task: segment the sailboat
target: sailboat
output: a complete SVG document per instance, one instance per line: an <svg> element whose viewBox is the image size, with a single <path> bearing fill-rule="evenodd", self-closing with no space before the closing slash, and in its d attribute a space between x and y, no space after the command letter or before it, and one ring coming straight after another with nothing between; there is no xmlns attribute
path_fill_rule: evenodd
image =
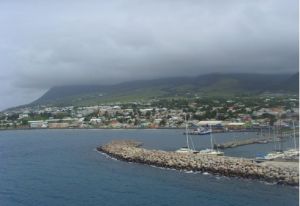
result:
<svg viewBox="0 0 300 206"><path fill-rule="evenodd" d="M276 127L274 127L274 135L273 139L274 143L274 151L269 153L262 158L260 159L267 160L271 160L283 158L284 155L283 154L282 136L281 121L280 119L280 125ZM278 141L278 149L277 146L276 141L277 143Z"/></svg>
<svg viewBox="0 0 300 206"><path fill-rule="evenodd" d="M260 135L260 139L256 142L259 144L267 144L268 142L268 140L264 138L263 132L261 127ZM270 126L269 128L269 139L270 137Z"/></svg>
<svg viewBox="0 0 300 206"><path fill-rule="evenodd" d="M185 128L186 132L185 130L186 140L186 146L184 147L182 147L177 150L176 151L176 152L181 153L198 153L198 151L196 151L192 140L191 138L189 142L189 135L187 122L186 115L185 116L185 121L186 123ZM191 141L191 146L190 144Z"/></svg>
<svg viewBox="0 0 300 206"><path fill-rule="evenodd" d="M289 159L294 158L299 158L299 150L297 146L296 138L296 134L294 120L293 122L293 132L294 148L292 149L290 149L283 152L285 157L285 158Z"/></svg>
<svg viewBox="0 0 300 206"><path fill-rule="evenodd" d="M209 149L202 150L198 153L205 154L214 155L223 156L224 154L224 152L217 150L214 149L214 147L212 133L210 133L210 136L211 148ZM211 126L210 124L210 129L212 132Z"/></svg>
<svg viewBox="0 0 300 206"><path fill-rule="evenodd" d="M296 137L295 126L293 121L293 130L294 146L295 148L284 151L283 152L282 139L282 135L281 128L278 129L277 132L275 127L274 138L274 150L276 151L268 153L267 155L262 158L257 158L259 159L266 160L285 159L285 160L292 159L296 158L295 159L299 158L299 149L297 148ZM278 140L279 138L279 148L277 149L276 147L276 143L275 134L279 135ZM278 130L280 130L280 134L278 131Z"/></svg>
<svg viewBox="0 0 300 206"><path fill-rule="evenodd" d="M281 147L282 149L280 142L281 144L281 138L279 136L279 129L274 126L272 129L273 131L273 135L274 151L267 154L263 156L259 156L254 159L258 162L270 160L272 160L276 159L281 158L283 157L283 153ZM270 124L269 126L269 138L271 137ZM275 142L279 142L278 149L277 147L277 143Z"/></svg>

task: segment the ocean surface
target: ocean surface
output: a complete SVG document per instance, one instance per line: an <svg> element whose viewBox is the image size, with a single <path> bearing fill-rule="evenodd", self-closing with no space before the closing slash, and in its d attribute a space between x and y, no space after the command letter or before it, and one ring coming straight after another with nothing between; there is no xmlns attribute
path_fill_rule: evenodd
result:
<svg viewBox="0 0 300 206"><path fill-rule="evenodd" d="M77 130L38 130L0 131L0 206L63 206L67 205L74 206L104 206L133 205L145 206L150 205L179 206L202 205L246 206L250 205L261 206L267 205L274 206L291 206L298 205L298 195L299 189L295 187L268 184L260 181L216 176L205 173L193 173L157 168L139 164L122 162L109 158L94 149L99 145L104 144L114 139L135 139L143 142L145 147L150 148L169 150L175 150L185 145L185 138L181 130ZM226 155L241 157L254 157L258 154L270 152L274 148L274 144L259 144L246 146L225 150ZM214 134L216 142L219 143L241 138L255 137L255 133ZM209 136L193 136L194 143L198 149L209 147L210 141ZM293 142L287 141L283 145L290 148Z"/></svg>

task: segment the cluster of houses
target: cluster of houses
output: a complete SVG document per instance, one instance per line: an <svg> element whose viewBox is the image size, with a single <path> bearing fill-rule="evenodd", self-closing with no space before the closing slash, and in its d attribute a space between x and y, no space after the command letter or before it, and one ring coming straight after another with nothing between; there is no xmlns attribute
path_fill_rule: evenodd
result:
<svg viewBox="0 0 300 206"><path fill-rule="evenodd" d="M148 104L121 105L123 104L109 105L101 105L81 107L67 106L69 107L53 107L41 106L33 108L22 108L0 113L0 128L92 128L184 128L187 122L191 126L198 127L210 125L215 128L220 129L241 129L257 127L265 127L271 125L279 125L285 127L289 127L293 121L298 123L299 110L298 106L291 108L286 108L282 106L270 107L246 107L239 103L226 108L225 113L230 113L235 115L224 119L224 108L220 106L203 105L199 107L195 104L190 104L190 109L158 107ZM205 113L215 111L215 116L210 118L206 117ZM219 112L223 110L223 114Z"/></svg>

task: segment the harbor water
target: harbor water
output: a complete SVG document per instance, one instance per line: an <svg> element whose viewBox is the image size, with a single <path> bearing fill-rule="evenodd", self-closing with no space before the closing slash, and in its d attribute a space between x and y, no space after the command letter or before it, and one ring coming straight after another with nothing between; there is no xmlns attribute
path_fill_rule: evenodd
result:
<svg viewBox="0 0 300 206"><path fill-rule="evenodd" d="M230 178L213 175L162 169L139 164L123 162L111 159L97 152L95 148L114 139L132 139L143 142L146 148L173 151L185 145L185 138L181 130L110 130L106 129L84 130L48 130L0 131L0 206L24 206L41 205L45 206L60 205L69 205L73 206L86 205L106 205L110 206L121 205L204 205L258 205L262 206L267 205L277 206L282 205L298 205L298 188L281 185L274 185L254 180L248 180L236 178ZM253 158L259 154L271 152L274 148L274 143L243 146L225 150L225 155L232 156ZM255 133L221 133L213 135L217 144L236 139L257 137ZM208 134L203 136L192 136L196 149L204 149L210 147L210 139ZM284 148L292 147L293 143L291 139L283 143Z"/></svg>

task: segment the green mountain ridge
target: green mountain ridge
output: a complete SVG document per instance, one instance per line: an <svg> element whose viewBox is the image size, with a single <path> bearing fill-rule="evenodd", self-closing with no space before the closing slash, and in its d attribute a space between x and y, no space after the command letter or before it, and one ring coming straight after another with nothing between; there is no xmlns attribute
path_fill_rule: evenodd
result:
<svg viewBox="0 0 300 206"><path fill-rule="evenodd" d="M143 80L133 81L112 85L77 85L57 86L50 89L42 96L38 99L30 104L31 106L38 105L54 105L58 106L73 105L90 105L99 103L103 103L119 101L131 101L144 100L156 98L165 98L188 97L207 95L226 95L249 94L258 94L264 92L279 92L298 93L299 89L299 73L293 75L289 74L220 74L216 73L214 74L202 75L194 77L182 77L166 78L150 80Z"/></svg>

